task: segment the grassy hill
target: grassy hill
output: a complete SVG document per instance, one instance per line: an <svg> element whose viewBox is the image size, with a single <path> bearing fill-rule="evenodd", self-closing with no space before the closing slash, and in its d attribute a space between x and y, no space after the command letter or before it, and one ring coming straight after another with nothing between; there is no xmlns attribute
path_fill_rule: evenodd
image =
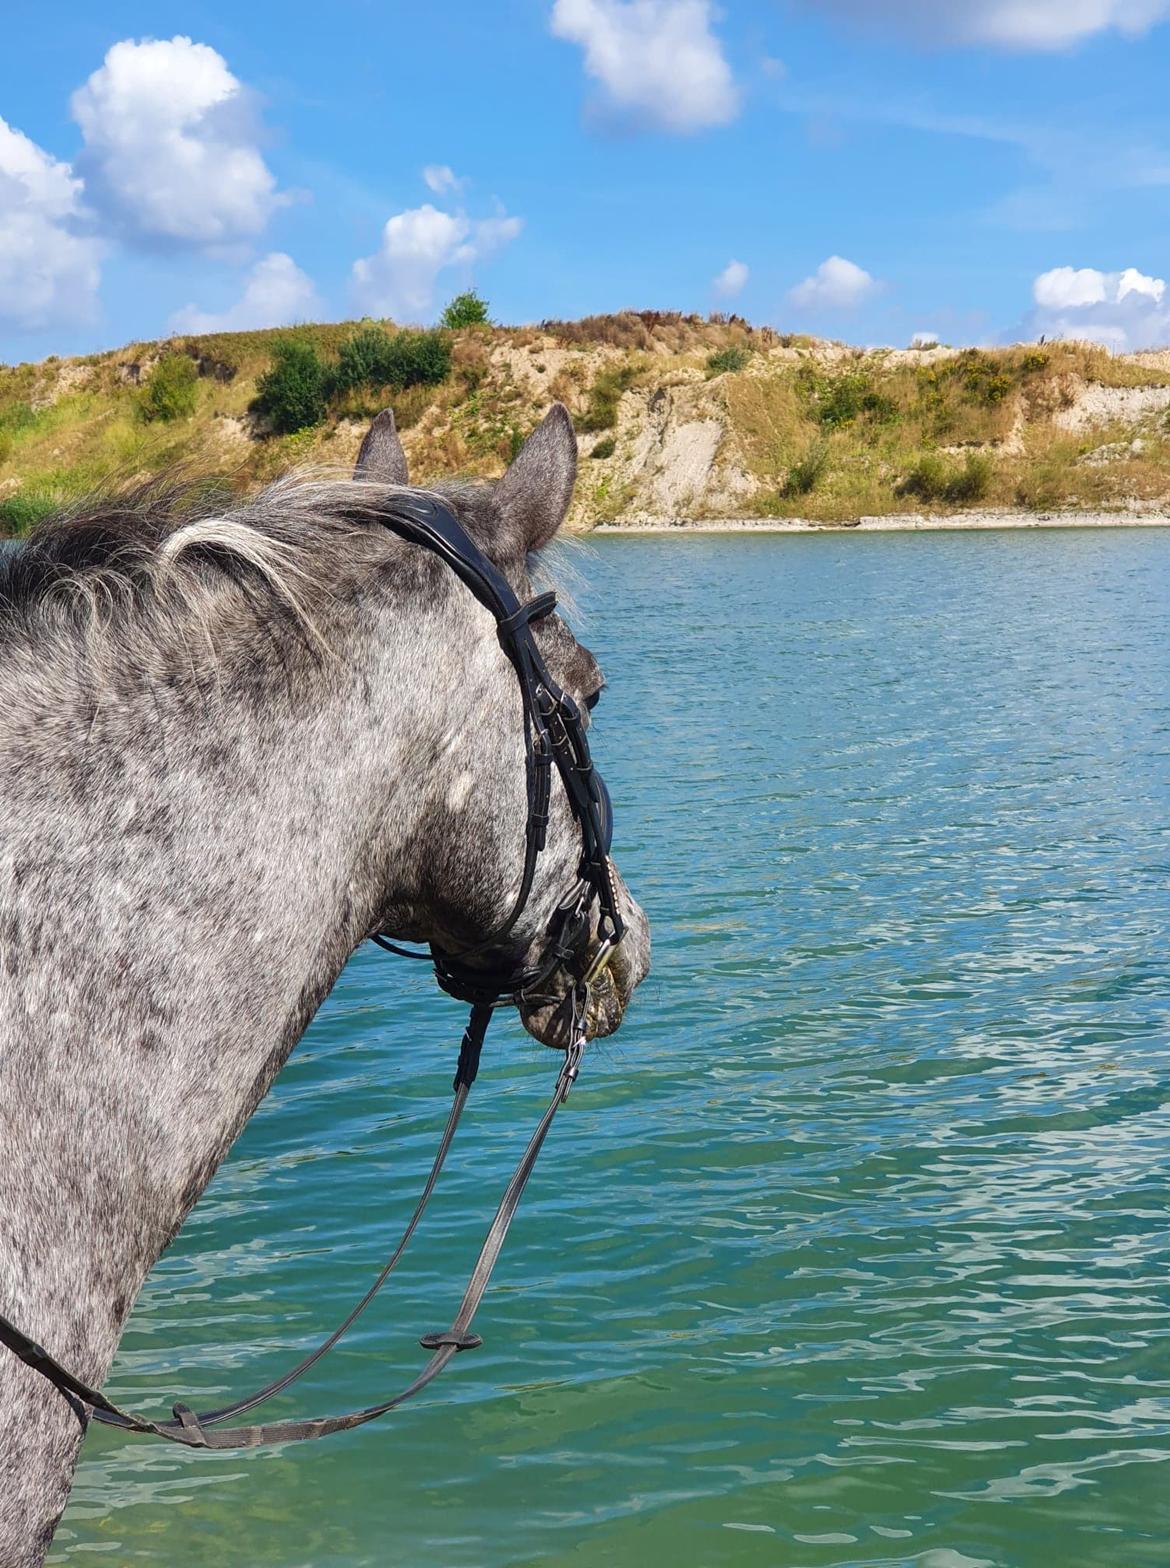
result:
<svg viewBox="0 0 1170 1568"><path fill-rule="evenodd" d="M264 332L182 337L79 358L0 368L0 532L20 533L40 515L90 492L134 481L178 464L246 489L298 464L350 465L370 415L393 404L416 482L454 474L497 474L554 398L570 406L581 438L581 476L571 522L582 529L612 519L797 516L846 523L863 514L979 508L1157 510L1170 505L1170 352L1116 357L1094 346L1062 343L987 350L867 351L753 327L738 318L630 313L521 328L474 327L443 335L431 382L378 384L378 364L365 381L337 376L338 361L353 368L352 339L372 324L310 325ZM320 423L282 435L254 408L258 383L287 343L310 344L326 374Z"/></svg>

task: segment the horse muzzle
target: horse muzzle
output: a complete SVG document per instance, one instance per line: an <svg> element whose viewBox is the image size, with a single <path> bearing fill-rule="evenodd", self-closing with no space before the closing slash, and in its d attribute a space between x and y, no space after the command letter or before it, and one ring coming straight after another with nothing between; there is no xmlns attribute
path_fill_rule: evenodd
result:
<svg viewBox="0 0 1170 1568"><path fill-rule="evenodd" d="M613 875L625 933L613 948L606 953L597 931L595 909L584 970L585 981L579 980L567 969L557 969L539 996L529 1001L521 997L518 1003L521 1020L532 1037L549 1046L565 1050L582 1026L587 1039L610 1035L619 1028L637 985L649 974L651 944L649 922L614 868ZM584 993L584 1017L580 1017L581 989Z"/></svg>

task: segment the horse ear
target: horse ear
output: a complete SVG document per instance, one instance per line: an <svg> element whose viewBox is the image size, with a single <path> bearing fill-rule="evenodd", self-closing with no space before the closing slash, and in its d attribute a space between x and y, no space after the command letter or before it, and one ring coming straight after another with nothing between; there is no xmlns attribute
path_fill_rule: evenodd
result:
<svg viewBox="0 0 1170 1568"><path fill-rule="evenodd" d="M577 443L568 411L561 403L555 403L541 423L527 439L497 486L496 499L506 517L521 533L525 551L540 550L555 534L569 507L575 482L577 462Z"/></svg>
<svg viewBox="0 0 1170 1568"><path fill-rule="evenodd" d="M377 481L398 485L408 485L408 470L406 457L398 434L392 409L387 408L375 417L361 445L355 468L354 479Z"/></svg>

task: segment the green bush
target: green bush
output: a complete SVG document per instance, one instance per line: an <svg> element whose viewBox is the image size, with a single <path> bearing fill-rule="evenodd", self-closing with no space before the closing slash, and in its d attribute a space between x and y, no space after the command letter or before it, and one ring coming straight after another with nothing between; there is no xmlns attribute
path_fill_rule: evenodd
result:
<svg viewBox="0 0 1170 1568"><path fill-rule="evenodd" d="M319 424L326 417L329 377L313 345L305 340L292 339L276 344L271 368L258 379L253 409L267 419L276 434L290 434Z"/></svg>
<svg viewBox="0 0 1170 1568"><path fill-rule="evenodd" d="M29 402L17 402L0 409L0 431L7 433L15 433L31 428L37 422L37 414Z"/></svg>
<svg viewBox="0 0 1170 1568"><path fill-rule="evenodd" d="M990 490L993 474L993 466L990 458L985 454L970 453L967 457L961 470L952 476L947 489L946 499L957 504L969 504L984 499Z"/></svg>
<svg viewBox="0 0 1170 1568"><path fill-rule="evenodd" d="M592 459L604 459L610 457L615 453L616 443L613 437L605 437L594 446L590 454Z"/></svg>
<svg viewBox="0 0 1170 1568"><path fill-rule="evenodd" d="M173 352L166 354L159 360L139 398L138 406L141 417L148 422L169 422L191 416L196 409L198 369L194 361L186 354Z"/></svg>
<svg viewBox="0 0 1170 1568"><path fill-rule="evenodd" d="M16 447L19 434L35 426L37 418L36 413L28 402L17 402L0 409L0 463L6 462Z"/></svg>
<svg viewBox="0 0 1170 1568"><path fill-rule="evenodd" d="M444 328L455 330L480 325L490 325L487 302L474 291L466 291L455 296L446 306L441 317L441 324Z"/></svg>
<svg viewBox="0 0 1170 1568"><path fill-rule="evenodd" d="M0 536L23 535L44 517L60 508L60 501L54 496L34 490L30 491L18 491L0 500Z"/></svg>
<svg viewBox="0 0 1170 1568"><path fill-rule="evenodd" d="M837 376L814 377L809 386L815 416L823 425L834 428L850 424L863 415L870 415L879 420L887 420L893 414L893 405L889 399L878 391L870 377L862 372L846 372Z"/></svg>
<svg viewBox="0 0 1170 1568"><path fill-rule="evenodd" d="M451 366L451 351L449 342L439 331L400 332L391 339L391 374L387 384L402 390L418 385L439 385L449 377Z"/></svg>
<svg viewBox="0 0 1170 1568"><path fill-rule="evenodd" d="M803 456L791 465L782 490L786 498L810 494L819 482L827 465L829 450L827 440L814 440Z"/></svg>
<svg viewBox="0 0 1170 1568"><path fill-rule="evenodd" d="M617 412L621 397L633 384L638 374L637 368L628 364L609 368L601 371L596 378L591 389L589 403L584 413L577 422L578 429L584 433L593 433L614 428L617 422Z"/></svg>
<svg viewBox="0 0 1170 1568"><path fill-rule="evenodd" d="M709 375L738 372L744 369L750 360L750 352L742 346L732 345L708 355L706 363Z"/></svg>
<svg viewBox="0 0 1170 1568"><path fill-rule="evenodd" d="M449 377L451 365L450 345L443 334L436 331L387 333L381 326L361 327L342 345L332 379L332 391L351 392L362 387L403 391L417 385L438 385Z"/></svg>
<svg viewBox="0 0 1170 1568"><path fill-rule="evenodd" d="M383 387L390 383L390 336L383 328L376 326L363 326L355 331L340 347L337 364L332 375L332 389L341 392L351 391L360 387Z"/></svg>
<svg viewBox="0 0 1170 1568"><path fill-rule="evenodd" d="M1004 400L1013 389L1013 379L1000 362L979 350L969 349L960 353L952 363L953 372L960 377L965 391L974 402L992 406Z"/></svg>
<svg viewBox="0 0 1170 1568"><path fill-rule="evenodd" d="M983 499L989 491L993 474L992 463L986 454L969 453L961 467L947 463L939 454L924 454L906 476L899 487L899 494L930 502L941 502L958 505L972 503Z"/></svg>

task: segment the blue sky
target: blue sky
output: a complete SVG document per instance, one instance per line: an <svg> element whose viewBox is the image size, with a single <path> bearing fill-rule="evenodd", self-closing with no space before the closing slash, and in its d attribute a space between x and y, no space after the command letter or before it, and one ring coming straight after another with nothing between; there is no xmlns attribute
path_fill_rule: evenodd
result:
<svg viewBox="0 0 1170 1568"><path fill-rule="evenodd" d="M1170 189L1170 0L688 0L347 0L331 5L57 1L8 16L0 80L0 360L78 352L178 330L372 314L426 322L457 289L474 283L505 323L634 307L740 311L754 321L866 343L906 343L916 331L974 343L1029 333L1091 335L1120 348L1170 341L1170 296L1164 296Z"/></svg>

